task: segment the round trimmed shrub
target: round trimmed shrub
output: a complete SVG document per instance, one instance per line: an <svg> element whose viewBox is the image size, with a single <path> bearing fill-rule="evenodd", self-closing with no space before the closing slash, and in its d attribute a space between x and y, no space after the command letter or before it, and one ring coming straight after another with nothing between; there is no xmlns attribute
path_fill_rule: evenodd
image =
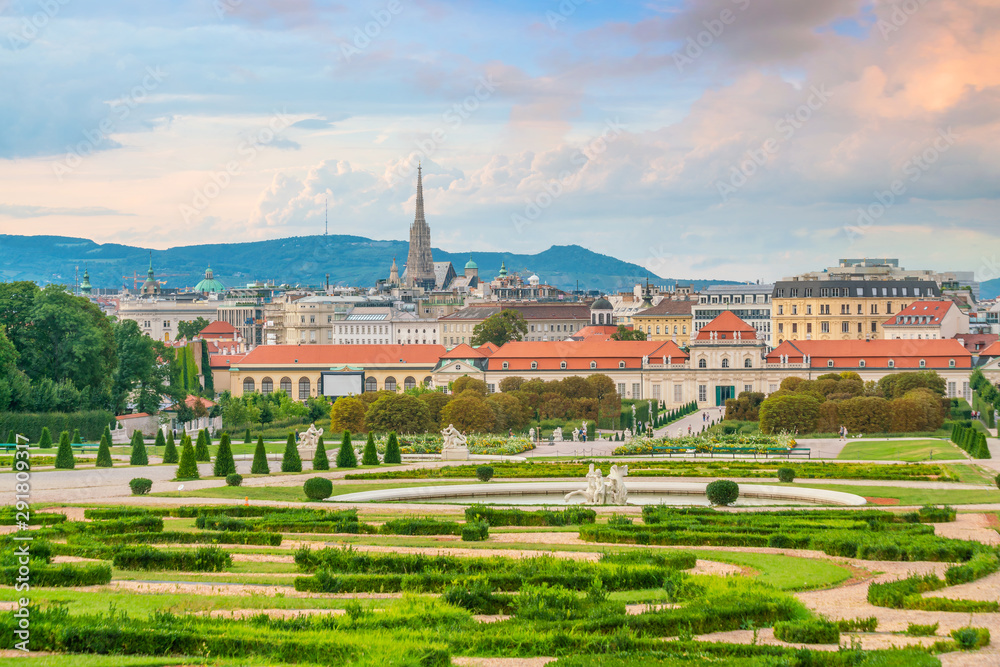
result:
<svg viewBox="0 0 1000 667"><path fill-rule="evenodd" d="M145 478L135 478L129 481L130 488L133 495L144 495L150 492L152 485L152 480Z"/></svg>
<svg viewBox="0 0 1000 667"><path fill-rule="evenodd" d="M243 480L243 476L237 473L231 473L226 476L226 486L237 487L241 486Z"/></svg>
<svg viewBox="0 0 1000 667"><path fill-rule="evenodd" d="M716 480L707 485L706 490L706 495L710 503L713 505L727 506L736 501L739 496L739 487L737 483L730 480Z"/></svg>
<svg viewBox="0 0 1000 667"><path fill-rule="evenodd" d="M332 495L333 485L329 479L318 477L314 477L306 481L303 486L304 493L310 500L324 500Z"/></svg>
<svg viewBox="0 0 1000 667"><path fill-rule="evenodd" d="M476 475L479 481L486 482L490 481L494 474L494 469L489 466L481 466L476 469Z"/></svg>
<svg viewBox="0 0 1000 667"><path fill-rule="evenodd" d="M995 479L995 483L998 488L1000 488L1000 474L998 474Z"/></svg>
<svg viewBox="0 0 1000 667"><path fill-rule="evenodd" d="M777 470L777 476L779 481L783 483L789 483L793 482L795 477L795 473L794 469L787 467L782 467Z"/></svg>

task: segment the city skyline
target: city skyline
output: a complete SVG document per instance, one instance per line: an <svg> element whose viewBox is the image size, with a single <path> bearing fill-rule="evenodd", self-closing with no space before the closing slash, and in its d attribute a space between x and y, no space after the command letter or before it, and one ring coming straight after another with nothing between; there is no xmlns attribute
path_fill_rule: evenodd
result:
<svg viewBox="0 0 1000 667"><path fill-rule="evenodd" d="M0 11L0 83L15 93L0 102L0 117L14 130L0 140L0 176L8 186L0 202L0 231L62 235L157 248L322 233L327 197L331 233L404 240L415 206L416 163L422 161L427 214L436 246L449 251L535 252L572 242L672 277L771 280L835 263L839 257L899 257L907 268L976 271L980 281L996 278L996 87L998 51L993 8L984 3L913 3L914 8L839 0L827 3L724 1L646 5L565 2L545 4L368 3L352 7L310 2L270 4L220 0L141 9L110 3L97 8L55 2L49 15L17 4Z"/></svg>

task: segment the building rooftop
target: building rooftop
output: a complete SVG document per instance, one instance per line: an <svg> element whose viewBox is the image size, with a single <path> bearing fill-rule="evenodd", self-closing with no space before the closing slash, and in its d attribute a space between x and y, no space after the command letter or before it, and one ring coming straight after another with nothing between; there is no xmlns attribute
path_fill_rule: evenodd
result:
<svg viewBox="0 0 1000 667"><path fill-rule="evenodd" d="M402 363L434 366L445 352L445 348L439 345L411 344L413 345L262 345L243 356L236 365L243 367L250 366L300 365L375 365L379 364L394 365Z"/></svg>
<svg viewBox="0 0 1000 667"><path fill-rule="evenodd" d="M780 363L780 356L787 355L789 362L800 363L805 355L810 356L810 368L860 368L863 360L865 368L889 368L891 359L893 368L921 368L920 361L924 360L926 368L947 368L954 359L956 368L971 368L971 354L956 339L874 339L865 341L855 340L786 340L766 356L768 363Z"/></svg>
<svg viewBox="0 0 1000 667"><path fill-rule="evenodd" d="M677 300L665 299L656 305L634 314L634 317L676 316L691 315L693 307L699 303L695 300Z"/></svg>
<svg viewBox="0 0 1000 667"><path fill-rule="evenodd" d="M695 339L699 341L712 340L752 340L757 338L757 332L755 328L740 318L731 311L725 310L718 315L700 329Z"/></svg>
<svg viewBox="0 0 1000 667"><path fill-rule="evenodd" d="M883 326L916 326L939 325L950 310L958 306L952 301L940 300L936 301L916 301L898 312L883 323Z"/></svg>
<svg viewBox="0 0 1000 667"><path fill-rule="evenodd" d="M592 336L584 340L533 342L517 341L506 343L487 361L487 369L491 371L504 370L503 363L507 364L506 370L574 370L585 371L618 370L624 362L625 368L640 369L645 356L657 361L662 357L670 357L678 363L686 361L689 356L671 341L611 341ZM532 363L536 363L536 369L531 368ZM567 368L561 368L564 361ZM592 369L591 362L597 364Z"/></svg>

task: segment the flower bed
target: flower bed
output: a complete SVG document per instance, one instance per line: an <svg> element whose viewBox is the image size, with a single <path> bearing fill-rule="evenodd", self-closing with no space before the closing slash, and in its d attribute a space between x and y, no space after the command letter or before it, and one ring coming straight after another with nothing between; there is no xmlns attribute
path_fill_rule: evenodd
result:
<svg viewBox="0 0 1000 667"><path fill-rule="evenodd" d="M484 435L467 435L467 444L471 454L488 455L515 455L533 448L533 444L527 437L488 434ZM401 454L437 454L441 452L442 442L442 436L435 434L408 436L400 439ZM377 439L376 446L380 445Z"/></svg>
<svg viewBox="0 0 1000 667"><path fill-rule="evenodd" d="M735 449L750 449L760 454L772 449L789 449L795 446L796 442L790 433L768 434L754 433L752 434L703 434L670 438L652 438L644 436L638 436L628 443L614 449L613 455L651 455L654 448L675 448L679 450L687 450L692 449L700 453L723 452Z"/></svg>

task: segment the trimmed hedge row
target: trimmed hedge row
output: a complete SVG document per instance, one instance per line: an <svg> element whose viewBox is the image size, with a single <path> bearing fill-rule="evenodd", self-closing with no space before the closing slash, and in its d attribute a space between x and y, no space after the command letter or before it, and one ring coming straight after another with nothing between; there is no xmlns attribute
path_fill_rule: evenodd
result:
<svg viewBox="0 0 1000 667"><path fill-rule="evenodd" d="M111 580L111 566L104 564L72 564L49 565L41 561L32 561L30 565L30 587L67 587L101 585L108 584ZM14 586L19 575L17 566L0 568L0 580L6 586Z"/></svg>
<svg viewBox="0 0 1000 667"><path fill-rule="evenodd" d="M990 459L991 455L987 444L986 435L971 426L967 427L956 423L953 427L950 439L954 443L959 447L969 453L973 458L980 459Z"/></svg>
<svg viewBox="0 0 1000 667"><path fill-rule="evenodd" d="M596 512L592 509L580 507L569 507L560 511L541 510L535 511L526 511L518 509L502 509L484 505L473 505L465 509L465 518L467 522L478 521L486 521L492 527L509 526L558 526L582 524L593 524L596 520Z"/></svg>
<svg viewBox="0 0 1000 667"><path fill-rule="evenodd" d="M38 443L42 434L42 429L47 427L51 433L57 434L67 430L71 433L78 428L82 437L90 442L98 442L107 426L115 422L114 416L110 411L92 410L73 413L54 412L50 413L22 413L6 412L0 413L0 432L5 434L12 430L29 438L31 443Z"/></svg>
<svg viewBox="0 0 1000 667"><path fill-rule="evenodd" d="M113 558L114 566L121 569L132 570L166 570L220 572L232 567L232 558L228 553L217 547L201 547L194 551L175 551L158 549L144 545L133 547L126 547L119 549Z"/></svg>
<svg viewBox="0 0 1000 667"><path fill-rule="evenodd" d="M101 536L100 540L104 543L110 545L145 544L226 544L268 546L280 546L283 536L279 533L268 533L243 531L221 532L192 532L167 531L158 533L116 534Z"/></svg>
<svg viewBox="0 0 1000 667"><path fill-rule="evenodd" d="M794 643L817 644L838 644L840 640L840 630L838 624L823 619L812 619L800 621L782 621L775 623L773 629L775 638L785 642Z"/></svg>

